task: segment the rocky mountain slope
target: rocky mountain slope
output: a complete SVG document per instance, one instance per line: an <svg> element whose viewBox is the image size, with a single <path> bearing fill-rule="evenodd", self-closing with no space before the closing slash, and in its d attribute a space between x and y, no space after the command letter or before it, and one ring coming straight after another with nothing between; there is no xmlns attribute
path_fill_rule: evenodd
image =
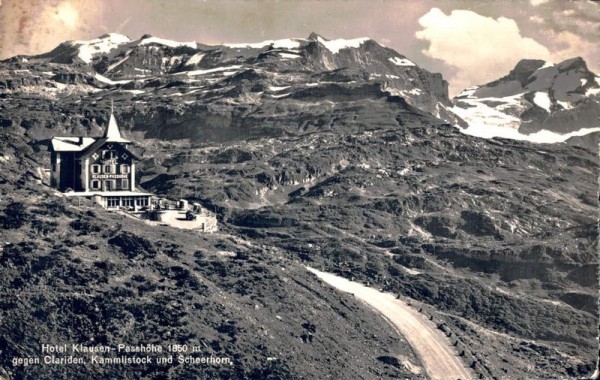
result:
<svg viewBox="0 0 600 380"><path fill-rule="evenodd" d="M368 39L328 41L318 36L253 44L215 46L167 41L148 36L135 40L112 34L93 41L66 42L50 53L34 57L17 57L0 63L0 165L3 250L0 254L2 289L17 289L22 296L3 299L0 366L16 378L72 375L67 367L12 368L10 356L33 354L40 340L88 342L166 342L204 345L206 354L224 354L236 358L234 368L211 367L135 368L129 377L192 376L243 378L312 378L338 374L343 364L352 378L420 377L401 364L405 358L418 366L418 358L381 321L352 298L324 287L303 269L307 265L390 291L418 305L451 339L465 363L485 378L580 377L593 373L597 350L597 156L588 149L565 144L542 145L503 139L483 139L463 134L454 124L462 122L445 112L452 108L443 79L412 64L403 56ZM101 135L113 99L118 122L142 157L138 177L143 187L159 194L195 200L218 212L221 234L192 236L166 227L148 228L145 224L78 202L66 203L43 184L43 167L48 164L47 141L55 134ZM90 369L85 375L111 377L124 368ZM51 288L43 297L27 289ZM62 319L50 311L66 310ZM102 316L88 311L96 306Z"/></svg>
<svg viewBox="0 0 600 380"><path fill-rule="evenodd" d="M507 76L487 84L466 89L453 99L455 106L451 109L469 124L467 133L484 137L498 136L540 142L555 142L564 141L568 138L600 131L600 77L588 70L586 63L579 57L555 64L539 60L521 60Z"/></svg>
<svg viewBox="0 0 600 380"><path fill-rule="evenodd" d="M411 372L397 363L390 366L389 359L402 357L418 366L419 362L401 337L391 336L384 320L350 297L342 298L331 289L320 286L301 265L279 251L226 232L202 236L166 227L149 228L146 224L95 208L88 202L65 202L34 182L19 183L18 174L2 170L1 196L2 246L0 250L0 321L0 375L3 379L88 377L93 378L235 378L240 379L315 378L341 367L353 378L412 376ZM84 365L14 365L14 358L42 358L41 344L62 344L87 346L156 345L163 347L163 354L150 353L153 359L168 355L168 345L188 345L186 356L228 358L231 365L181 364L164 365L154 362L147 365L93 365L90 354L74 354L88 362ZM99 354L108 358L121 356L116 354ZM201 348L192 353L192 346Z"/></svg>
<svg viewBox="0 0 600 380"><path fill-rule="evenodd" d="M52 99L55 103L78 104L80 108L64 116L59 125L66 131L96 131L94 122L84 108L106 103L110 96L125 119L124 127L143 131L146 137L159 137L164 139L189 138L202 141L278 134L345 124L344 129L369 122L369 120L352 120L354 112L336 109L336 102L352 103L361 99L370 99L376 108L380 102L402 102L453 122L460 122L448 109L451 105L447 92L447 84L439 74L433 74L417 66L405 57L369 39L327 41L314 33L307 39L291 39L244 45L209 46L189 43L180 43L147 36L132 42L125 36L110 34L88 42L66 42L49 53L34 57L17 57L4 62L0 77L0 88L7 97L43 98L45 105ZM33 123L35 137L42 137L46 110L27 119L27 115L11 112L5 108L2 114L28 129ZM308 108L313 109L314 116L293 118L286 116L294 112L301 113ZM283 113L289 121L272 120Z"/></svg>

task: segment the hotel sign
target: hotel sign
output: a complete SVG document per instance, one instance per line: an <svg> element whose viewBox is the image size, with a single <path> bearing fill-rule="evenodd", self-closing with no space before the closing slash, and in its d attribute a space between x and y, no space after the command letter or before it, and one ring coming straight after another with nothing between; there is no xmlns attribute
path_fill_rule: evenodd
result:
<svg viewBox="0 0 600 380"><path fill-rule="evenodd" d="M93 179L126 179L128 178L128 174L92 174L91 177Z"/></svg>

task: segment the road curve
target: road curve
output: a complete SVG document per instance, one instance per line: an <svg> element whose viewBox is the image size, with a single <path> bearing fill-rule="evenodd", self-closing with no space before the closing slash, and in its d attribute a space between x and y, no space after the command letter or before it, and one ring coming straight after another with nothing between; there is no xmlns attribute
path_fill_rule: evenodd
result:
<svg viewBox="0 0 600 380"><path fill-rule="evenodd" d="M373 308L380 313L405 337L420 359L429 378L437 380L464 379L470 379L474 377L450 346L449 340L441 331L436 328L435 324L422 314L391 294L381 292L377 290L332 274L319 271L313 268L307 267L308 270L325 282L339 290L350 293Z"/></svg>

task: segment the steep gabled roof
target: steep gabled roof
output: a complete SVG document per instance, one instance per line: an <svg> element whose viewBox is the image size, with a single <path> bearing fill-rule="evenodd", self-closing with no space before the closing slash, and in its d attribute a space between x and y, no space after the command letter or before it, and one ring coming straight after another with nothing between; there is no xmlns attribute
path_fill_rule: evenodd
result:
<svg viewBox="0 0 600 380"><path fill-rule="evenodd" d="M98 139L92 144L84 150L81 156L82 160L89 157L106 143L111 142L116 142L113 140L111 140L107 138L102 138ZM132 156L132 158L139 161L140 160L138 156L130 150L124 145L121 145L122 149L124 149L128 154Z"/></svg>
<svg viewBox="0 0 600 380"><path fill-rule="evenodd" d="M112 142L126 144L128 144L132 142L122 137L111 107L111 112L109 122L106 130L102 138L81 137L56 137L52 138L49 150L57 152L84 152L82 155L86 157L90 155L107 142ZM139 159L133 152L132 155L135 159Z"/></svg>
<svg viewBox="0 0 600 380"><path fill-rule="evenodd" d="M54 137L51 141L50 149L49 150L57 152L78 152L82 151L94 143L96 139L87 137Z"/></svg>
<svg viewBox="0 0 600 380"><path fill-rule="evenodd" d="M113 142L129 143L132 142L123 138L122 137L119 128L113 113L111 113L109 123L105 133L104 138L108 140L106 141Z"/></svg>

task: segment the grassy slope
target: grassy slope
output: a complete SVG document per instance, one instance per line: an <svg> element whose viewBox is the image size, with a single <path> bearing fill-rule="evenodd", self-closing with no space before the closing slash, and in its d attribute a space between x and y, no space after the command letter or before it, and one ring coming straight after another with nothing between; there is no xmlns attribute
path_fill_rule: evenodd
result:
<svg viewBox="0 0 600 380"><path fill-rule="evenodd" d="M212 235L196 235L166 227L152 227L90 205L64 202L39 185L29 182L19 185L18 173L4 171L0 204L3 248L0 252L0 287L3 291L0 312L0 367L17 378L81 377L106 378L113 376L131 378L199 377L204 378L317 378L329 372L334 378L342 377L365 378L409 375L403 367L385 363L377 357L401 355L419 363L403 339L389 334L389 328L383 320L349 297L322 286L297 263L283 256L281 252L224 232ZM187 365L159 366L36 366L13 368L9 361L15 356L38 356L41 343L119 344L185 344L202 346L202 355L229 356L235 364L230 367Z"/></svg>

